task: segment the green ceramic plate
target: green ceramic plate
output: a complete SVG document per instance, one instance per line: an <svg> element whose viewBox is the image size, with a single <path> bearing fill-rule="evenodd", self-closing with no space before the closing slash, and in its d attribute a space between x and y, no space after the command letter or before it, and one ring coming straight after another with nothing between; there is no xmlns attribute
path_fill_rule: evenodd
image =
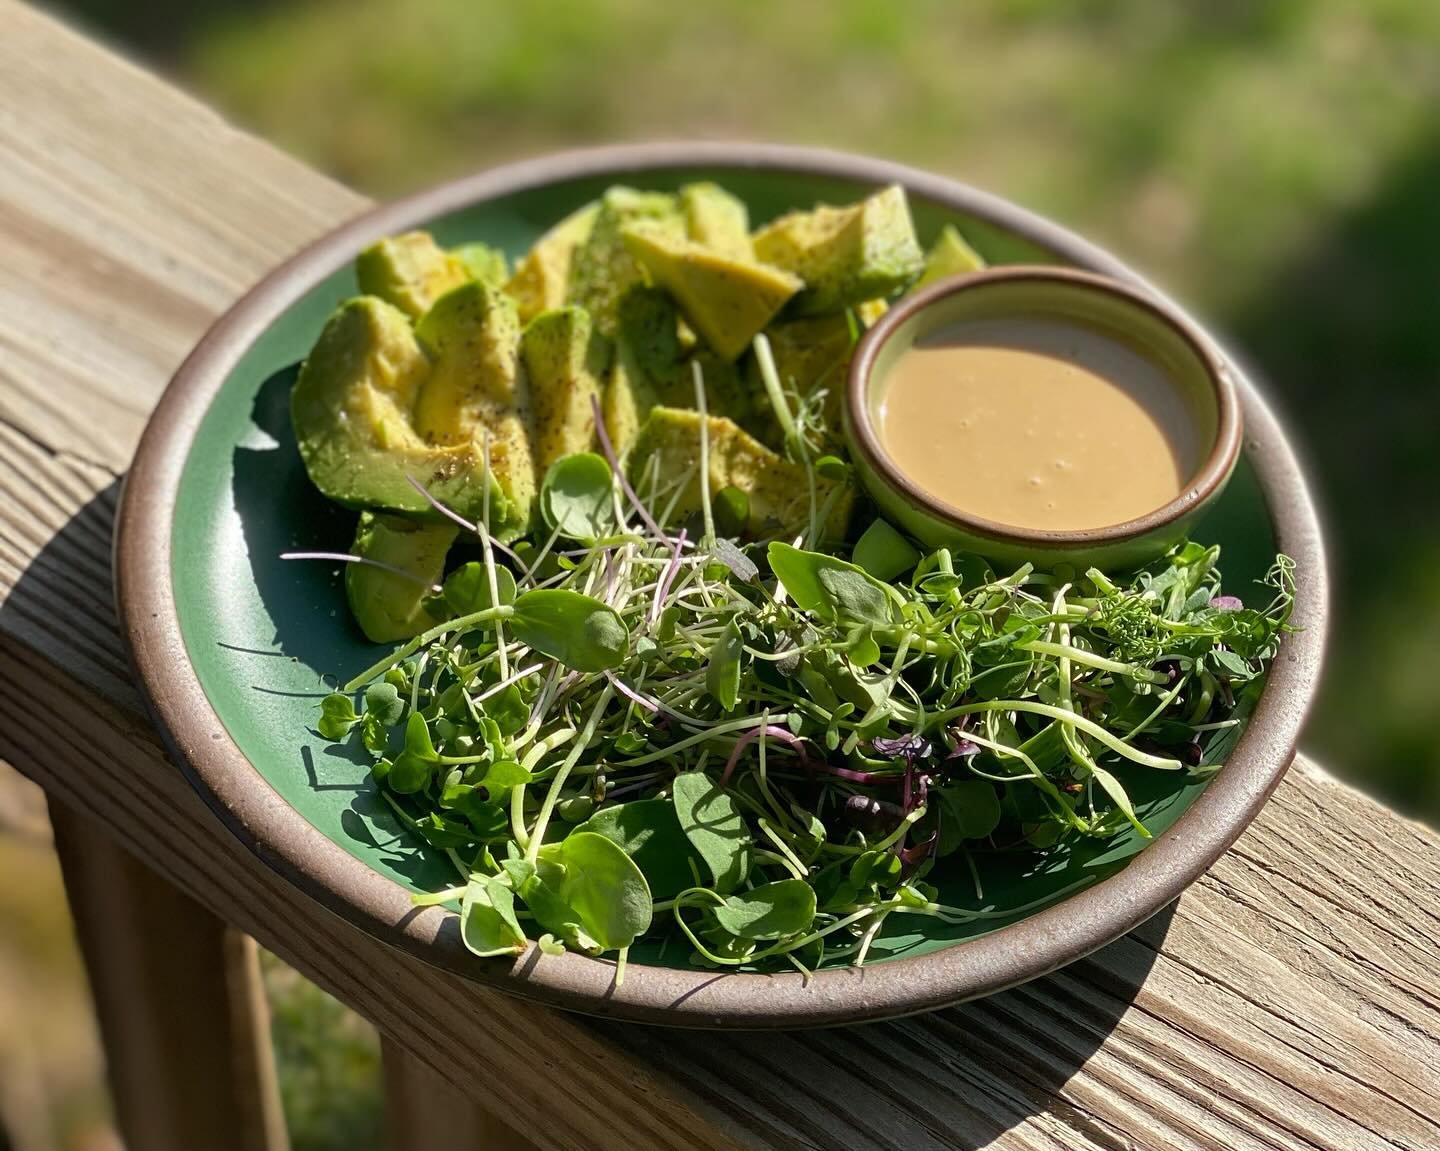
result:
<svg viewBox="0 0 1440 1151"><path fill-rule="evenodd" d="M354 516L325 502L308 483L289 428L288 394L295 370L335 304L356 291L350 263L356 251L380 235L418 226L431 229L444 244L480 239L518 257L550 225L618 180L654 190L711 178L747 200L753 222L820 201L845 202L893 180L906 184L922 242L953 221L991 262L1067 263L1134 280L1113 258L1054 226L964 186L876 161L791 149L686 144L569 154L486 173L385 208L346 226L269 277L216 326L182 369L154 415L127 485L117 547L121 606L140 678L176 755L231 828L292 880L355 923L444 966L515 992L585 1010L679 1024L755 1026L850 1021L925 1009L1004 987L1064 963L1119 935L1158 910L1212 862L1253 816L1289 761L1318 673L1324 614L1323 558L1314 516L1296 465L1271 415L1242 379L1248 449L1233 483L1195 534L1223 546L1227 585L1241 592L1281 548L1297 558L1300 576L1295 619L1305 630L1287 641L1260 707L1229 763L1208 786L1138 769L1124 780L1145 823L1162 835L1142 853L1133 834L1021 867L988 864L981 880L995 915L982 930L909 917L882 937L865 972L826 970L806 988L797 976L727 975L691 969L683 949L634 949L623 986L613 987L613 966L574 955L481 961L464 953L446 910L412 911L408 894L454 883L447 861L408 839L373 792L364 754L325 742L311 731L325 686L372 663L376 653L349 621L339 568L278 560L288 548L346 550ZM957 872L931 875L954 902L974 901L971 879Z"/></svg>

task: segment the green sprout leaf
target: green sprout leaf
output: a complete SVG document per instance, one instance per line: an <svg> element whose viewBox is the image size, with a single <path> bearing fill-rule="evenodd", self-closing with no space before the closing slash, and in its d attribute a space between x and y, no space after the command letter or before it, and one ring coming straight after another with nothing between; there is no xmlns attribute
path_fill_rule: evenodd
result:
<svg viewBox="0 0 1440 1151"><path fill-rule="evenodd" d="M374 717L377 722L387 727L397 725L403 716L406 706L394 684L382 680L369 686L364 694L366 717Z"/></svg>
<svg viewBox="0 0 1440 1151"><path fill-rule="evenodd" d="M490 876L472 876L461 902L460 916L462 941L471 952L481 957L489 957L518 954L525 949L526 938L514 911L514 896L509 887Z"/></svg>
<svg viewBox="0 0 1440 1151"><path fill-rule="evenodd" d="M417 712L413 712L408 719L405 731L405 748L394 760L386 780L390 789L400 794L411 794L421 791L428 783L438 758L425 719Z"/></svg>
<svg viewBox="0 0 1440 1151"><path fill-rule="evenodd" d="M336 692L325 697L321 704L321 717L316 726L319 733L325 738L332 741L339 741L345 739L353 727L359 720L351 697L343 693Z"/></svg>
<svg viewBox="0 0 1440 1151"><path fill-rule="evenodd" d="M896 590L871 576L858 566L825 554L802 550L778 541L770 543L767 554L771 568L797 605L829 623L887 625L898 623L904 600Z"/></svg>
<svg viewBox="0 0 1440 1151"><path fill-rule="evenodd" d="M675 811L684 834L710 871L716 889L722 893L732 890L745 880L751 865L751 839L736 801L702 772L689 772L676 775L672 787Z"/></svg>
<svg viewBox="0 0 1440 1151"><path fill-rule="evenodd" d="M743 641L738 620L732 616L711 648L708 659L705 682L708 693L717 700L725 711L733 711L738 704L743 654Z"/></svg>
<svg viewBox="0 0 1440 1151"><path fill-rule="evenodd" d="M655 900L670 899L693 884L692 861L696 866L701 863L680 825L673 802L666 799L645 799L604 807L577 827L575 832L592 832L603 836L621 847L634 861L645 876Z"/></svg>
<svg viewBox="0 0 1440 1151"><path fill-rule="evenodd" d="M816 912L816 893L809 883L796 877L762 884L744 892L730 895L712 911L719 926L736 937L752 940L776 939L805 931L812 925Z"/></svg>
<svg viewBox="0 0 1440 1151"><path fill-rule="evenodd" d="M609 464L602 456L586 452L564 456L551 464L541 485L540 507L547 526L564 536L586 544L614 533L615 524L612 500L613 477Z"/></svg>
<svg viewBox="0 0 1440 1151"><path fill-rule="evenodd" d="M620 666L627 654L629 635L625 624L614 608L593 598L571 590L557 588L527 591L516 599L507 626L514 636L535 650L577 671L596 672Z"/></svg>
<svg viewBox="0 0 1440 1151"><path fill-rule="evenodd" d="M853 553L853 562L878 580L888 582L903 574L913 570L921 558L920 552L899 532L882 518L875 518L856 542Z"/></svg>
<svg viewBox="0 0 1440 1151"><path fill-rule="evenodd" d="M445 605L458 616L469 615L497 605L492 601L489 577L485 564L478 561L471 561L454 570L442 584ZM497 564L495 568L496 588L499 605L511 604L516 600L517 587L514 575L508 568Z"/></svg>
<svg viewBox="0 0 1440 1151"><path fill-rule="evenodd" d="M560 843L546 845L539 865L526 875L512 872L512 877L520 876L519 894L541 926L577 950L593 953L626 948L651 926L653 900L645 877L625 851L603 835L576 830Z"/></svg>

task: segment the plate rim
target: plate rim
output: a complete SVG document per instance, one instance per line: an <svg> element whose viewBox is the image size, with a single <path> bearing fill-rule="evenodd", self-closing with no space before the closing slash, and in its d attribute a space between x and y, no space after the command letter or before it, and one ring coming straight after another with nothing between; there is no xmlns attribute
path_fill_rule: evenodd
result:
<svg viewBox="0 0 1440 1151"><path fill-rule="evenodd" d="M416 910L405 887L375 871L320 832L279 796L229 736L199 684L181 634L171 578L171 533L181 477L199 424L240 356L294 301L376 239L480 202L574 179L704 167L781 171L875 184L903 183L911 192L1026 238L1079 265L1128 281L1176 305L1111 253L1031 211L961 182L887 160L821 149L738 142L656 142L564 151L480 171L369 210L332 230L271 271L215 322L178 369L152 412L123 485L117 516L114 557L117 612L127 650L148 710L170 754L226 826L260 859L301 891L364 932L458 976L498 990L589 1014L677 1026L748 1029L857 1023L931 1010L1015 986L1080 958L1131 930L1173 901L1223 854L1254 818L1291 764L1304 719L1318 689L1329 609L1323 540L1314 504L1295 454L1268 405L1237 365L1234 375L1243 407L1245 456L1255 471L1280 549L1296 559L1295 633L1286 637L1254 715L1227 762L1178 820L1121 871L1016 923L922 956L894 959L861 969L824 969L806 982L798 972L765 974L694 971L631 964L617 989L613 963L569 953L543 957L533 944L516 960L480 960L464 949L454 913L439 907Z"/></svg>

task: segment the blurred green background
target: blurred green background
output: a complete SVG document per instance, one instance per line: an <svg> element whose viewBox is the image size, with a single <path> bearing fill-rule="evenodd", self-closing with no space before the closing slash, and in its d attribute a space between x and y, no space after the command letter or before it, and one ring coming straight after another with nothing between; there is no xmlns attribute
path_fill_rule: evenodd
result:
<svg viewBox="0 0 1440 1151"><path fill-rule="evenodd" d="M512 158L577 144L660 137L747 138L818 144L891 156L981 185L1055 217L1114 248L1209 319L1258 368L1306 456L1329 523L1337 612L1326 687L1305 744L1328 768L1401 808L1440 823L1440 743L1430 736L1440 627L1440 453L1433 444L1440 414L1440 138L1440 5L1430 0L996 0L959 5L938 0L746 0L670 4L632 0L308 0L304 2L55 0L61 14L175 78L228 116L358 188L383 197ZM368 1147L374 1142L374 1040L318 992L274 969L278 1037L297 1148Z"/></svg>

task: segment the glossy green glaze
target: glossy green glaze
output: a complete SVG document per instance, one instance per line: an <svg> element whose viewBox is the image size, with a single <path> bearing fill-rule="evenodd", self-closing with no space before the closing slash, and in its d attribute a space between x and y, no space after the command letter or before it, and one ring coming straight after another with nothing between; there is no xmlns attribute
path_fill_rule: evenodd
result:
<svg viewBox="0 0 1440 1151"><path fill-rule="evenodd" d="M198 427L183 473L172 523L173 587L184 645L208 700L235 743L277 793L321 833L368 866L415 891L451 885L455 876L445 858L410 841L371 789L364 752L327 743L312 731L323 694L374 660L381 650L365 641L349 618L338 564L280 561L279 553L293 548L345 550L353 536L354 514L329 504L309 486L289 429L287 399L295 370L333 306L356 289L348 266L312 288L254 341L235 366ZM918 954L1023 917L1022 901L1048 901L1119 868L1141 845L1128 834L1082 853L1044 861L998 856L978 859L986 900L997 916L981 925L949 928L919 916L898 921L873 955ZM602 191L608 180L585 177L482 203L428 223L443 244L481 240L517 257L551 224ZM755 223L820 200L843 203L873 189L857 183L804 173L731 166L632 174L627 183L665 190L693 180L713 179L747 200ZM1224 545L1227 586L1243 595L1272 559L1275 537L1253 474L1243 463L1230 487L1195 527L1197 537ZM991 262L1044 262L1049 254L1007 232L912 197L917 230L927 243L946 222L954 222ZM1140 769L1119 770L1144 820L1158 833L1173 823L1204 786ZM949 900L974 903L973 885L962 860L935 877ZM673 945L661 956L653 948L632 950L631 962L686 967L686 951Z"/></svg>

